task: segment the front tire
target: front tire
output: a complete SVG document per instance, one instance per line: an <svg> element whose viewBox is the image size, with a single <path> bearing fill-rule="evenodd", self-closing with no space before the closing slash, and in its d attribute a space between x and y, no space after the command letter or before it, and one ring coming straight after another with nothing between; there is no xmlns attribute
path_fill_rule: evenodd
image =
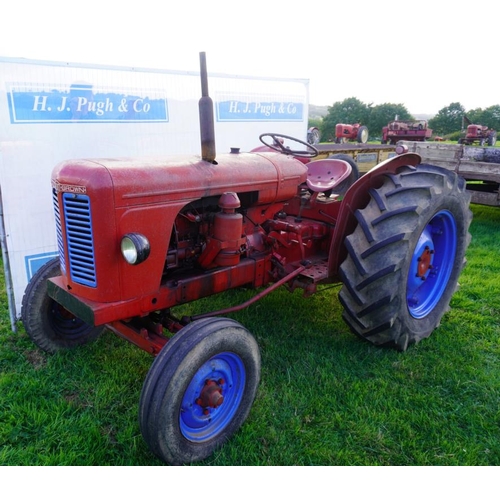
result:
<svg viewBox="0 0 500 500"><path fill-rule="evenodd" d="M38 347L49 353L54 353L60 350L74 348L94 340L102 333L105 327L92 327L76 317L47 295L47 280L60 275L59 258L54 258L41 267L33 276L27 286L22 300L21 319L29 336Z"/></svg>
<svg viewBox="0 0 500 500"><path fill-rule="evenodd" d="M146 378L140 398L139 422L142 434L151 451L166 463L177 465L203 460L226 442L240 427L247 418L254 400L260 378L260 352L256 341L244 327L235 321L223 318L206 318L188 324L168 342L154 361Z"/></svg>
<svg viewBox="0 0 500 500"><path fill-rule="evenodd" d="M457 287L458 278L465 263L465 253L470 241L469 227L472 216L469 208L470 196L465 189L465 181L453 172L429 165L419 165L415 167L402 167L397 174L388 174L380 188L370 190L371 199L365 208L356 212L358 226L346 240L348 255L340 270L343 283L339 298L344 308L343 317L354 333L376 345L388 345L404 351L411 344L429 336L439 324Z"/></svg>

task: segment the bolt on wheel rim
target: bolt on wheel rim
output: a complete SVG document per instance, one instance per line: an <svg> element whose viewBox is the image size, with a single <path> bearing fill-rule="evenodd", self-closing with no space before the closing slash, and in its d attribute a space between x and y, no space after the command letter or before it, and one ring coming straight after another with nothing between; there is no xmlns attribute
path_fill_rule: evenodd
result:
<svg viewBox="0 0 500 500"><path fill-rule="evenodd" d="M444 210L437 213L430 221L421 233L413 254L408 275L406 295L408 310L413 318L420 319L426 317L435 307L441 298L447 286L455 261L457 238L457 230L454 217L449 211Z"/></svg>
<svg viewBox="0 0 500 500"><path fill-rule="evenodd" d="M182 400L179 421L181 432L186 439L195 442L201 442L206 441L216 436L225 429L233 419L242 400L246 378L244 365L240 357L234 353L225 352L216 355L202 365L194 376L185 392Z"/></svg>

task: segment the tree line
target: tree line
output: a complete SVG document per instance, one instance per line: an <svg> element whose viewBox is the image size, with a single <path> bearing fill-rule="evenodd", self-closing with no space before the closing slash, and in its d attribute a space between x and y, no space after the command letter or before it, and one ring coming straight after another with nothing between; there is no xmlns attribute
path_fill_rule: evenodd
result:
<svg viewBox="0 0 500 500"><path fill-rule="evenodd" d="M367 104L354 97L350 97L342 101L336 102L328 108L328 114L322 119L309 120L309 126L315 126L319 128L322 142L335 140L335 126L339 123L353 124L358 123L367 127L370 135L370 139L377 139L381 137L383 128L397 116L399 120L411 120L415 119L403 104L384 103L379 105ZM500 105L496 105L483 109L479 108L466 111L463 105L457 101L443 108L432 118L428 120L428 125L433 131L433 135L444 136L459 133L467 124L467 120L472 123L485 125L492 129L500 131Z"/></svg>

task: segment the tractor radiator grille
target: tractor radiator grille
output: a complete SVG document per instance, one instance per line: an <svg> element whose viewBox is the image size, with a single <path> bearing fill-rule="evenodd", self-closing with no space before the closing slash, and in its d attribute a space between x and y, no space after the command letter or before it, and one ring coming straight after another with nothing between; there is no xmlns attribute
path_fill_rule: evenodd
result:
<svg viewBox="0 0 500 500"><path fill-rule="evenodd" d="M60 214L58 199L57 191L53 188L53 202L55 218L56 226L56 234L60 265L61 271L66 274L66 268L64 252L64 245L62 233L61 219Z"/></svg>
<svg viewBox="0 0 500 500"><path fill-rule="evenodd" d="M67 241L70 275L72 280L76 283L96 288L97 284L95 265L94 245L91 215L90 198L85 195L69 193L64 193L62 197L64 217Z"/></svg>

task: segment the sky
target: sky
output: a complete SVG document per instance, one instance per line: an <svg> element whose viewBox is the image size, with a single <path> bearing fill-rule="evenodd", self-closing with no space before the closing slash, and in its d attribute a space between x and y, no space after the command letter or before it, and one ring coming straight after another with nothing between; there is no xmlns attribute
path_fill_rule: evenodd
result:
<svg viewBox="0 0 500 500"><path fill-rule="evenodd" d="M139 0L126 2L87 0L76 2L53 0L15 0L0 7L0 56L31 59L185 71L199 71L199 52L206 52L208 72L248 76L309 79L309 103L323 107L354 96L366 104L403 103L411 114L434 114L453 102L460 102L467 110L500 104L500 96L495 78L498 74L498 1L482 0L477 8L449 0L421 0L417 2L358 0L349 2L336 0L307 2L253 0L249 2L218 0L163 1Z"/></svg>

